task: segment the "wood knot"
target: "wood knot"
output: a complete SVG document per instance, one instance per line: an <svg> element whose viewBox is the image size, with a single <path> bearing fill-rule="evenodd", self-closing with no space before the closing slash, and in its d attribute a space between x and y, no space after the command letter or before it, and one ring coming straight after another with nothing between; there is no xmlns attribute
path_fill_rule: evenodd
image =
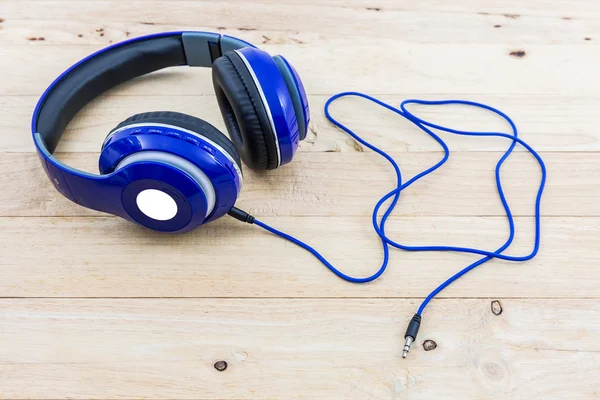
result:
<svg viewBox="0 0 600 400"><path fill-rule="evenodd" d="M364 152L364 149L361 144L357 141L353 139L352 138L352 142L354 149L358 152Z"/></svg>
<svg viewBox="0 0 600 400"><path fill-rule="evenodd" d="M509 55L518 58L523 58L526 54L527 53L523 50L517 50L510 52Z"/></svg>
<svg viewBox="0 0 600 400"><path fill-rule="evenodd" d="M494 315L498 316L498 315L502 314L503 310L501 303L497 300L495 300L491 302L491 311Z"/></svg>
<svg viewBox="0 0 600 400"><path fill-rule="evenodd" d="M431 340L425 340L423 343L423 348L425 351L429 351L433 350L437 348L437 344L435 341Z"/></svg>
<svg viewBox="0 0 600 400"><path fill-rule="evenodd" d="M215 369L219 371L223 371L227 369L228 365L226 361L222 360L215 362L214 367Z"/></svg>
<svg viewBox="0 0 600 400"><path fill-rule="evenodd" d="M490 379L495 381L500 380L504 377L504 372L502 367L496 363L494 362L487 362L483 364L482 369L484 374Z"/></svg>

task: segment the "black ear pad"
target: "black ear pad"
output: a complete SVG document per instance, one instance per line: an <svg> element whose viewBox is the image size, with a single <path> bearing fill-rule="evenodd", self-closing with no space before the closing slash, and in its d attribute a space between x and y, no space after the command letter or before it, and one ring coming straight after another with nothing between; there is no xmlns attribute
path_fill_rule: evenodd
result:
<svg viewBox="0 0 600 400"><path fill-rule="evenodd" d="M164 111L155 111L153 112L140 113L128 118L115 127L111 132L125 126L133 124L146 123L150 124L153 123L166 124L185 129L196 133L210 140L218 145L226 151L235 161L241 170L240 155L231 141L221 132L216 128L207 122L198 118L183 113Z"/></svg>
<svg viewBox="0 0 600 400"><path fill-rule="evenodd" d="M213 83L218 103L231 139L240 153L245 164L252 169L274 169L278 167L279 159L276 138L260 94L249 71L243 61L237 53L231 51L214 61L212 71Z"/></svg>

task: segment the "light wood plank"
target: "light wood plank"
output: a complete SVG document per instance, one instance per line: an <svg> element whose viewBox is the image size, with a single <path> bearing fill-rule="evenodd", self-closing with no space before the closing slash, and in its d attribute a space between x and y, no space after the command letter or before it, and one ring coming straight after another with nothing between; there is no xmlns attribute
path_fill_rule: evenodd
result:
<svg viewBox="0 0 600 400"><path fill-rule="evenodd" d="M395 187L395 177L392 167L376 153L357 152L353 153L302 153L288 166L268 174L245 169L245 181L238 205L257 215L332 216L356 215L370 216L377 200ZM454 154L441 169L405 190L402 198L396 209L396 215L424 216L504 216L505 212L500 202L493 173L496 162L503 154L491 152L459 152ZM28 153L0 153L0 169L11 170L11 174L0 174L0 216L98 216L103 214L79 206L62 197L47 178L36 155ZM542 211L544 216L575 216L600 215L595 194L600 185L595 178L600 172L596 153L543 153L550 175L545 192ZM516 152L505 164L501 174L504 191L516 216L534 216L534 200L540 181L539 167L530 155ZM442 153L392 153L401 166L405 181L435 163L442 157ZM98 153L58 154L61 160L79 169L97 173Z"/></svg>
<svg viewBox="0 0 600 400"><path fill-rule="evenodd" d="M600 56L600 46L574 45L531 45L526 48L527 56L518 59L509 54L521 45L433 44L400 44L395 40L383 41L373 44L342 44L335 46L264 45L263 49L273 54L284 54L300 73L308 94L330 94L343 90L354 90L378 94L418 93L433 94L454 94L458 92L465 94L541 94L595 96L600 90L599 72L592 61ZM24 51L22 46L0 46L0 58L12 62L0 64L0 75L11 78L0 81L0 93L6 95L38 95L61 73L72 64L102 47L91 45L60 47L39 45L35 41L29 51ZM213 88L208 69L192 69L182 67L156 74L151 85L131 85L128 94L213 94ZM369 63L362 60L378 60ZM399 47L398 51L388 50Z"/></svg>
<svg viewBox="0 0 600 400"><path fill-rule="evenodd" d="M600 353L599 254L600 214L598 210L600 135L595 127L600 101L600 1L535 0L445 1L280 0L234 1L0 0L0 257L0 398L101 398L240 399L244 398L443 399L594 399L599 397ZM39 165L30 136L30 116L39 95L56 76L77 60L111 43L147 33L184 29L210 30L241 37L274 54L282 53L300 70L313 110L311 131L292 164L268 175L245 171L245 187L238 204L269 223L311 243L344 272L362 277L377 270L382 248L370 225L370 211L377 198L391 188L394 174L378 156L363 149L324 118L322 108L328 96L343 90L361 90L395 104L406 98L465 98L497 106L514 118L524 139L542 152L550 173L542 209L542 249L533 261L517 264L494 260L447 288L426 310L420 336L408 360L400 358L405 325L427 293L478 256L447 253L409 253L392 250L390 268L377 282L358 286L339 280L305 251L256 228L226 218L184 235L162 235L72 204L55 193ZM447 166L405 193L387 229L390 236L411 244L457 244L493 249L505 241L508 227L493 184L493 167L507 141L448 137L453 154ZM59 149L60 160L95 173L100 142L116 123L137 112L166 108L205 118L223 131L208 70L181 68L154 74L118 87L85 108L69 127ZM333 106L333 115L398 158L406 179L442 157L437 145L401 118L356 99L346 99ZM508 199L517 216L517 236L510 254L528 253L533 241L533 201L540 170L521 149L502 171ZM417 108L419 115L457 128L507 131L498 119L466 108ZM490 311L492 300L500 301L504 312L497 316ZM230 363L223 373L212 368L219 359ZM438 348L424 352L424 340L435 340ZM509 53L523 49L520 59Z"/></svg>
<svg viewBox="0 0 600 400"><path fill-rule="evenodd" d="M398 2L397 0L378 0L376 4L370 4L362 0L255 0L253 4L263 6L285 6L292 7L300 5L312 8L355 8L363 10L376 11L368 9L378 7L382 10L413 11L428 11L435 10L441 13L476 13L482 15L488 15L507 13L513 17L517 11L523 14L528 13L541 16L553 16L557 17L568 14L574 17L592 19L600 17L600 8L596 2L588 0L532 0L525 3L514 0L488 0L483 4L476 0L465 0L450 3L443 0L424 0L419 2L409 3ZM172 4L176 4L184 7L189 6L184 3L197 3L203 8L216 6L225 7L229 5L234 8L247 5L245 0L229 0L225 2L215 3L211 0L171 0ZM32 4L33 11L39 10L40 4L46 3L51 4L67 4L67 6L74 7L69 2L75 3L80 0L25 0L29 3L37 3L38 9ZM147 4L155 0L146 1L142 0L135 0L131 4ZM90 3L104 3L112 0L90 0ZM150 13L152 9L139 8L139 11ZM118 1L114 6L118 8L121 4ZM7 3L11 0L3 0ZM101 4L95 7L103 7ZM577 9L572 8L576 5Z"/></svg>
<svg viewBox="0 0 600 400"><path fill-rule="evenodd" d="M501 399L592 399L598 396L597 376L600 371L600 311L597 300L502 300L503 313L496 317L490 310L490 300L448 300L435 302L426 313L418 342L406 361L400 357L404 325L416 307L415 301L397 300L208 300L40 300L0 300L0 341L6 344L0 351L0 386L4 397L15 399L36 398L165 398L196 399L287 398L402 399L464 399L467 390L470 398ZM426 352L421 348L424 340L435 340L437 348ZM228 361L228 369L219 373L212 365L219 360Z"/></svg>
<svg viewBox="0 0 600 400"><path fill-rule="evenodd" d="M569 3L569 7L543 7L543 3L533 4L514 1L482 4L478 3L466 8L462 2L457 5L437 1L414 5L386 1L373 4L362 2L331 2L315 1L307 3L298 1L276 2L196 2L171 0L167 3L158 1L128 2L89 1L85 3L58 1L47 2L23 1L7 4L2 13L5 32L0 37L0 42L9 45L26 45L35 38L44 38L42 45L56 45L107 44L153 31L206 30L241 36L256 44L267 43L334 46L350 39L355 43L369 44L376 40L392 39L396 41L418 43L471 43L576 44L583 43L586 37L597 37L600 32L600 9L592 2ZM31 19L42 9L44 24L39 24L39 18Z"/></svg>
<svg viewBox="0 0 600 400"><path fill-rule="evenodd" d="M0 293L4 296L161 297L424 297L441 282L479 257L475 255L444 253L412 253L392 249L389 270L376 282L366 285L350 284L336 277L307 252L254 226L244 225L231 219L223 219L184 235L164 235L141 228L118 218L1 218L0 241L3 245L0 267ZM443 297L488 297L598 297L600 254L595 249L600 238L599 218L544 218L542 222L543 239L539 256L525 263L491 261L442 292ZM375 272L381 264L381 244L371 227L369 217L329 217L323 218L277 217L263 220L312 244L337 267L350 275L367 276ZM504 218L413 218L405 217L391 219L386 229L389 236L407 244L418 245L449 244L494 249L506 240L508 228ZM532 218L518 218L516 222L517 236L509 254L528 254L532 247L533 223Z"/></svg>
<svg viewBox="0 0 600 400"><path fill-rule="evenodd" d="M434 10L441 13L476 13L482 15L488 15L508 13L508 18L515 17L516 13L560 17L568 14L574 19L575 17L591 19L600 17L600 7L596 2L588 0L533 0L526 2L520 2L516 0L488 0L483 4L476 0L462 0L458 2L449 2L442 0L424 0L420 2L399 2L395 0L379 0L374 4L360 0L255 0L252 5L257 5L264 9L283 6L293 9L300 5L317 10L324 8L354 8L362 10L377 11L370 9L379 8L383 11L389 10L404 11L430 11ZM188 3L196 3L203 8L218 7L223 8L229 6L234 9L248 5L245 0L229 0L225 2L215 3L211 0L172 0L171 3L184 7L189 7ZM38 7L32 4L32 11L38 11L41 4L66 4L70 7L75 3L80 0L27 0L22 2L37 3ZM106 4L109 0L90 0L90 3L100 3L94 7L108 8ZM136 0L129 4L147 4L157 0L144 1ZM149 13L153 10L140 7L137 11ZM122 6L118 1L113 7ZM115 13L108 10L109 15ZM31 13L27 17L31 17Z"/></svg>
<svg viewBox="0 0 600 400"><path fill-rule="evenodd" d="M600 131L590 128L596 121L596 110L600 109L600 97L570 97L566 103L561 96L478 95L474 96L458 94L454 96L493 105L512 117L520 130L520 136L538 151L600 151ZM131 87L153 85L149 82L137 82L115 90L91 103L79 114L69 126L60 143L59 152L97 152L107 133L123 120L137 113L155 110L166 110L183 112L206 120L222 131L226 132L214 95L196 96L143 96L129 95ZM427 135L402 117L363 99L348 97L337 100L331 107L332 115L361 136L388 151L441 151L440 146ZM7 116L0 120L0 151L21 152L33 152L34 148L30 134L30 121L38 96L8 96L0 98L0 107ZM454 128L477 131L500 131L510 133L509 127L499 118L488 112L465 106L411 106L410 110L425 119ZM345 133L329 122L322 111L328 96L316 95L308 97L311 107L311 130L306 141L301 143L300 151L351 152L364 150ZM510 143L506 139L468 137L446 134L441 135L453 151L504 151ZM397 106L408 94L377 96L384 101ZM413 96L428 99L448 98L448 95L419 95ZM515 151L525 150L519 146Z"/></svg>

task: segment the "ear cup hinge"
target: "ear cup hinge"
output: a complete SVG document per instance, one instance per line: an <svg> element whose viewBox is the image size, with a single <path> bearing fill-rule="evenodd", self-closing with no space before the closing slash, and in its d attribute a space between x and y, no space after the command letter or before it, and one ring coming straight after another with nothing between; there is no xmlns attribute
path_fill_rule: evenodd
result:
<svg viewBox="0 0 600 400"><path fill-rule="evenodd" d="M257 47L243 40L230 36L226 35L222 35L220 41L221 53L224 54L230 51L238 50L243 48L248 47L256 48Z"/></svg>

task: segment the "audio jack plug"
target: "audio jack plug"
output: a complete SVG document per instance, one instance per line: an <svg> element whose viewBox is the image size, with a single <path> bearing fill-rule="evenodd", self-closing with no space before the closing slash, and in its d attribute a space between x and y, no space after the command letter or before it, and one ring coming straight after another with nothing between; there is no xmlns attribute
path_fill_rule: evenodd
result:
<svg viewBox="0 0 600 400"><path fill-rule="evenodd" d="M403 349L402 358L406 358L410 350L411 346L415 341L420 327L421 315L415 314L409 323L405 335L405 344Z"/></svg>

